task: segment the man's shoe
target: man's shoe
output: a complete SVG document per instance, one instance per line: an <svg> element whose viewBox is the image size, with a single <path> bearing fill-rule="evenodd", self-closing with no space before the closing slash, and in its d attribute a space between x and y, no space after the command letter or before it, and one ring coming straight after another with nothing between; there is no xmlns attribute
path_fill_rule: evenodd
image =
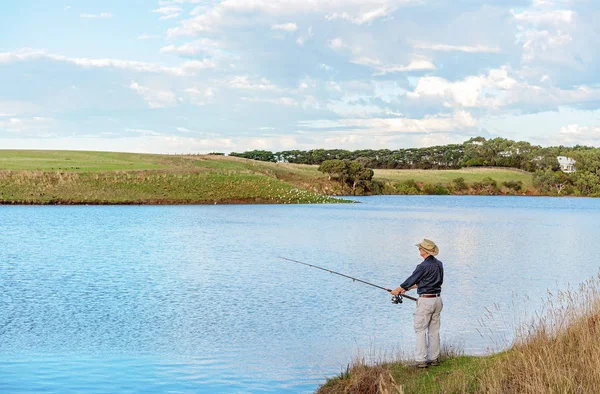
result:
<svg viewBox="0 0 600 394"><path fill-rule="evenodd" d="M419 369L422 368L427 368L428 366L427 362L419 362L417 363L409 364L408 367L413 368Z"/></svg>
<svg viewBox="0 0 600 394"><path fill-rule="evenodd" d="M440 364L439 358L437 358L433 360L428 360L427 363L429 366L439 366Z"/></svg>

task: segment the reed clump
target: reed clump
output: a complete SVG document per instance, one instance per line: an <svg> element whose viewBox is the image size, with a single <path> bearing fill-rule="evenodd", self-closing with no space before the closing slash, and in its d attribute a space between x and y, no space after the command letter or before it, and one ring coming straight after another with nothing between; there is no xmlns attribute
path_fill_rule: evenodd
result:
<svg viewBox="0 0 600 394"><path fill-rule="evenodd" d="M515 343L511 349L497 359L493 369L480 377L480 392L500 393L600 393L600 301L599 294L600 274L596 277L582 284L578 290L569 289L550 295L544 313L535 317L532 323L522 325L517 334Z"/></svg>
<svg viewBox="0 0 600 394"><path fill-rule="evenodd" d="M455 352L444 355L440 366L421 370L407 368L405 359L369 366L364 363L356 363L338 376L329 380L319 388L318 393L352 393L356 392L385 393L479 393L502 394L577 393L600 393L600 273L594 278L585 282L577 289L567 289L550 295L541 312L523 322L517 329L513 343L506 351L482 357L465 356ZM365 387L371 391L356 391Z"/></svg>

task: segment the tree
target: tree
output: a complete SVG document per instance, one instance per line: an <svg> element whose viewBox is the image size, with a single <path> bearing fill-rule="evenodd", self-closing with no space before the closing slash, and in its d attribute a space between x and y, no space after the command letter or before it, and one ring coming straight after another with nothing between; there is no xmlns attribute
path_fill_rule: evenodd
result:
<svg viewBox="0 0 600 394"><path fill-rule="evenodd" d="M318 171L328 174L328 179L331 180L333 176L341 180L339 181L343 183L345 182L342 178L344 174L345 166L346 166L343 160L339 160L335 159L336 160L327 160L322 162L319 167Z"/></svg>
<svg viewBox="0 0 600 394"><path fill-rule="evenodd" d="M329 174L329 180L336 177L342 185L350 187L353 195L356 194L357 189L361 187L366 191L370 190L372 180L374 173L372 169L364 167L363 165L356 161L334 159L332 160L327 160L322 162L318 169L321 172Z"/></svg>
<svg viewBox="0 0 600 394"><path fill-rule="evenodd" d="M533 181L534 186L543 192L554 192L557 194L561 194L571 183L568 177L564 173L560 172L555 172L551 170L547 169L543 171L537 171L534 176Z"/></svg>
<svg viewBox="0 0 600 394"><path fill-rule="evenodd" d="M273 162L277 161L275 154L269 151L263 150L254 150L252 151L247 151L242 153L238 153L234 152L230 153L230 156L238 157L255 160L260 161Z"/></svg>

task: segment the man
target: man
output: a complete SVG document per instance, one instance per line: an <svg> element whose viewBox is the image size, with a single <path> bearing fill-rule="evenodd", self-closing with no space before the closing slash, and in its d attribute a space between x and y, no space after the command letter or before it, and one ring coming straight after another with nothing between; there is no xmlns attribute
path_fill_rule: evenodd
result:
<svg viewBox="0 0 600 394"><path fill-rule="evenodd" d="M441 288L443 281L443 263L435 258L440 250L432 240L424 239L421 243L416 244L424 261L418 265L411 276L399 287L390 292L394 295L403 294L409 290L416 288L419 295L414 316L414 327L416 335L415 363L410 366L418 368L425 368L429 365L439 365L440 347L440 316L443 306L441 295Z"/></svg>

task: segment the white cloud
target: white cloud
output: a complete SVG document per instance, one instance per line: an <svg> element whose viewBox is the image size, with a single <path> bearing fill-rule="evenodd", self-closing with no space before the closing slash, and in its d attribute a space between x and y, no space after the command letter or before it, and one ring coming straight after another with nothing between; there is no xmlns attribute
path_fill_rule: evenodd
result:
<svg viewBox="0 0 600 394"><path fill-rule="evenodd" d="M0 100L0 117L16 117L24 115L31 115L39 113L40 109L35 105L29 102L22 101L16 100Z"/></svg>
<svg viewBox="0 0 600 394"><path fill-rule="evenodd" d="M551 139L554 144L569 145L585 145L600 146L600 125L588 126L584 126L577 124L571 124L562 127L559 132L553 135Z"/></svg>
<svg viewBox="0 0 600 394"><path fill-rule="evenodd" d="M126 128L125 130L126 132L138 134L144 136L158 136L162 134L153 130L136 128Z"/></svg>
<svg viewBox="0 0 600 394"><path fill-rule="evenodd" d="M564 135L584 137L593 137L600 138L600 126L583 126L576 124L571 124L561 128L560 133Z"/></svg>
<svg viewBox="0 0 600 394"><path fill-rule="evenodd" d="M370 67L376 70L373 76L379 76L391 73L404 72L421 71L436 70L437 68L433 62L427 57L413 55L408 64L404 65L394 64L386 64L380 60L369 55L364 54L365 50L359 46L346 44L340 37L329 40L328 47L337 52L348 51L352 53L351 63L357 64Z"/></svg>
<svg viewBox="0 0 600 394"><path fill-rule="evenodd" d="M35 116L33 117L12 117L0 119L0 132L5 132L37 137L48 137L53 134L47 132L55 122L55 119L48 117L43 117Z"/></svg>
<svg viewBox="0 0 600 394"><path fill-rule="evenodd" d="M0 53L0 64L5 64L24 61L38 60L44 58L56 61L68 63L85 68L111 68L136 72L159 73L170 74L176 76L188 76L197 74L200 70L216 68L216 64L210 59L187 61L176 67L168 67L153 63L114 59L108 59L72 58L61 55L49 54L44 51L28 49L23 49L15 52Z"/></svg>
<svg viewBox="0 0 600 394"><path fill-rule="evenodd" d="M347 12L334 12L330 14L325 17L329 20L341 19L349 21L355 24L361 25L366 23L370 23L377 19L381 18L386 16L392 12L388 6L384 6L364 12L361 12L355 15L350 14Z"/></svg>
<svg viewBox="0 0 600 394"><path fill-rule="evenodd" d="M234 89L254 90L263 91L279 91L280 89L269 81L264 78L256 82L251 82L248 76L237 76L228 81L228 86Z"/></svg>
<svg viewBox="0 0 600 394"><path fill-rule="evenodd" d="M180 14L181 16L182 8L178 7L170 6L166 6L151 11L154 13L162 14L160 15L162 16L158 19L165 20L172 19L178 17Z"/></svg>
<svg viewBox="0 0 600 394"><path fill-rule="evenodd" d="M502 106L503 103L499 97L500 93L510 89L517 84L516 80L510 77L506 68L490 70L487 76L471 76L456 82L451 82L439 77L423 77L419 79L413 92L406 93L407 98L415 100L425 99L426 100L434 99L439 101L446 107L464 108L473 107L486 107L490 108Z"/></svg>
<svg viewBox="0 0 600 394"><path fill-rule="evenodd" d="M40 50L36 50L27 48L25 48L15 52L0 52L0 64L8 64L17 62L21 61L25 61L36 60L47 56L45 52Z"/></svg>
<svg viewBox="0 0 600 394"><path fill-rule="evenodd" d="M167 6L175 4L180 4L178 5L187 4L198 4L203 2L205 0L159 0L159 5L162 6Z"/></svg>
<svg viewBox="0 0 600 394"><path fill-rule="evenodd" d="M520 13L513 12L514 17L517 21L528 24L539 25L561 26L570 24L574 22L576 15L575 11L567 10L554 10L550 11L532 10L527 10Z"/></svg>
<svg viewBox="0 0 600 394"><path fill-rule="evenodd" d="M454 51L470 53L500 53L500 48L496 47L492 47L485 45L477 45L473 46L463 45L455 45L441 44L425 43L419 42L421 43L415 43L412 47L419 49L427 49L437 51Z"/></svg>
<svg viewBox="0 0 600 394"><path fill-rule="evenodd" d="M64 11L66 11L72 8L72 6L68 5L64 7Z"/></svg>
<svg viewBox="0 0 600 394"><path fill-rule="evenodd" d="M142 40L147 40L151 39L158 38L161 36L159 35L153 35L147 34L143 34L139 36L138 35L137 39Z"/></svg>
<svg viewBox="0 0 600 394"><path fill-rule="evenodd" d="M391 73L402 72L436 70L436 66L429 60L424 58L416 58L411 60L408 65L395 65L391 64L387 65L383 64L379 60L366 57L361 57L350 61L353 63L370 67L378 70L372 75L379 76Z"/></svg>
<svg viewBox="0 0 600 394"><path fill-rule="evenodd" d="M175 93L169 90L159 89L153 89L143 86L133 80L128 87L136 92L140 96L147 102L150 108L164 108L176 106L178 103L178 99Z"/></svg>
<svg viewBox="0 0 600 394"><path fill-rule="evenodd" d="M275 104L279 105L292 106L297 106L298 102L294 99L289 97L282 97L271 99L267 98L249 97L242 97L242 100L250 102L259 102Z"/></svg>
<svg viewBox="0 0 600 394"><path fill-rule="evenodd" d="M288 32L293 32L297 30L298 28L296 24L297 23L288 23L284 24L277 24L272 26L272 29L275 30L282 30Z"/></svg>
<svg viewBox="0 0 600 394"><path fill-rule="evenodd" d="M335 38L330 41L329 42L329 47L334 50L340 50L348 47L341 38L337 37L339 38Z"/></svg>
<svg viewBox="0 0 600 394"><path fill-rule="evenodd" d="M565 59L561 50L561 48L566 46L574 40L568 33L558 32L553 34L547 30L527 30L522 34L523 46L523 60L526 62L543 59L548 60L557 60L560 64L561 62L574 64L573 59Z"/></svg>
<svg viewBox="0 0 600 394"><path fill-rule="evenodd" d="M211 88L188 88L183 90L184 94L186 95L189 102L194 105L201 106L205 105L212 101L215 96L215 91Z"/></svg>
<svg viewBox="0 0 600 394"><path fill-rule="evenodd" d="M192 56L201 53L205 53L214 54L219 53L220 48L224 45L222 43L211 39L203 38L204 39L197 40L193 42L183 44L179 46L171 45L161 48L160 52L167 54L173 54L183 56Z"/></svg>
<svg viewBox="0 0 600 394"><path fill-rule="evenodd" d="M209 8L202 6L192 12L193 18L183 21L180 26L168 30L168 36L193 35L201 32L212 31L224 25L235 23L237 18L245 14L257 13L272 17L280 17L315 14L326 16L329 20L336 19L342 19L357 24L371 23L376 20L389 15L404 5L420 2L422 0L314 0L310 1L300 0L225 0Z"/></svg>
<svg viewBox="0 0 600 394"><path fill-rule="evenodd" d="M340 120L339 123L354 130L356 132L362 132L379 134L400 133L421 133L444 132L449 132L476 127L478 123L470 113L461 110L450 114L442 114L427 116L421 119L405 118L383 118L361 119L348 119Z"/></svg>
<svg viewBox="0 0 600 394"><path fill-rule="evenodd" d="M113 16L111 12L102 12L104 13L96 14L82 13L80 14L80 18L87 19L105 19L112 18L112 16Z"/></svg>

